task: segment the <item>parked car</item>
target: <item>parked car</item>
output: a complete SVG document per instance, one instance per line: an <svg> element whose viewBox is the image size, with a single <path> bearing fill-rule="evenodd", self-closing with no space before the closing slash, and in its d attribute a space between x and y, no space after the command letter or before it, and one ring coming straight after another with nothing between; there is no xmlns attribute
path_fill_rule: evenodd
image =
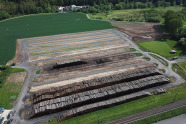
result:
<svg viewBox="0 0 186 124"><path fill-rule="evenodd" d="M3 116L0 120L0 124L2 124L4 120L4 118Z"/></svg>

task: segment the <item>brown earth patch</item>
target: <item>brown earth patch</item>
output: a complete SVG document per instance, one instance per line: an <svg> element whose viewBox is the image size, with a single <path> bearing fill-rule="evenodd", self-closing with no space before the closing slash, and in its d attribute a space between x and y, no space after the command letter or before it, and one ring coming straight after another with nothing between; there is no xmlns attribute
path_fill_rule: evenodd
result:
<svg viewBox="0 0 186 124"><path fill-rule="evenodd" d="M146 41L157 40L163 38L163 34L159 25L160 24L153 23L149 23L133 22L128 22L114 21L110 21L111 24L118 27L117 30L121 32L123 32L131 37L134 42L141 42Z"/></svg>
<svg viewBox="0 0 186 124"><path fill-rule="evenodd" d="M7 65L13 65L11 64L16 63L17 65L21 63L22 55L21 56L22 46L21 47L22 40L21 39L17 39L16 48L16 50L15 57L6 64Z"/></svg>
<svg viewBox="0 0 186 124"><path fill-rule="evenodd" d="M60 39L67 38L72 37L70 38L77 37L87 36L91 34L91 35L94 34L102 34L113 33L112 30L113 29L109 29L107 30L103 30L100 32L93 31L89 31L85 33L86 32L82 33L84 32L79 33L75 33L61 34L57 35L45 36L38 37L26 38L28 41L26 42L33 42L45 40L50 40L51 38L54 39Z"/></svg>
<svg viewBox="0 0 186 124"><path fill-rule="evenodd" d="M109 56L116 54L128 52L131 50L128 48L119 48L117 49L112 49L106 52L100 51L92 53L82 54L84 55L78 55L74 57L75 56L71 57L69 56L68 58L64 58L53 60L43 61L36 64L39 66L51 66L57 63L58 62L62 62L75 60L80 59L89 59L95 57L103 57L107 56L111 55Z"/></svg>
<svg viewBox="0 0 186 124"><path fill-rule="evenodd" d="M17 73L14 73L9 75L7 79L7 83L17 83L24 82L25 79L27 75L27 72L21 72Z"/></svg>

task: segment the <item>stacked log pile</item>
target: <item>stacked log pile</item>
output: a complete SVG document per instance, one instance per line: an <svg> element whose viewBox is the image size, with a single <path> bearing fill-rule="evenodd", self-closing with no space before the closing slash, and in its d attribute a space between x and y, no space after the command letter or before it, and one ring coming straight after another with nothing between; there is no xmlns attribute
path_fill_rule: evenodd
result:
<svg viewBox="0 0 186 124"><path fill-rule="evenodd" d="M111 56L99 58L95 58L86 60L80 60L80 59L68 61L63 62L55 63L55 65L51 65L48 67L44 69L44 70L49 72L54 71L57 69L59 70L57 71L61 70L75 68L73 67L77 68L81 68L83 65L83 67L87 67L91 65L101 64L109 62L120 61L120 60L133 58L136 56L132 53L127 53L129 54L122 54Z"/></svg>
<svg viewBox="0 0 186 124"><path fill-rule="evenodd" d="M62 96L71 95L71 94L80 92L92 89L99 88L103 86L107 86L115 84L122 82L126 82L139 79L141 78L145 78L146 77L160 74L157 69L153 68L147 68L139 69L132 71L125 72L117 74L115 74L99 78L95 78L93 79L80 82L74 82L74 83L59 87L51 88L46 90L42 90L30 97L30 101L33 103L37 103L41 101L53 98L61 97Z"/></svg>
<svg viewBox="0 0 186 124"><path fill-rule="evenodd" d="M148 92L146 92L142 91L142 92L133 93L129 95L126 95L119 97L107 100L95 103L81 106L82 107L79 107L65 111L64 112L61 116L59 116L57 120L60 121L65 120L69 118L77 116L88 113L94 111L101 109L110 107L111 106L120 104L128 102L133 100L136 99L142 98L147 96L152 95Z"/></svg>
<svg viewBox="0 0 186 124"><path fill-rule="evenodd" d="M100 101L103 100L109 99L115 97L134 92L147 88L154 86L161 85L169 82L169 79L162 75L155 75L157 76L152 76L129 82L117 84L92 90L87 91L74 94L67 96L62 97L48 100L34 104L32 108L34 112L30 112L33 114L30 114L28 118L30 118L33 116L38 115L49 112L49 111L53 113L57 111L66 110L72 107L77 107L82 105L89 104L95 102L95 103Z"/></svg>
<svg viewBox="0 0 186 124"><path fill-rule="evenodd" d="M66 67L75 66L79 65L86 64L86 62L82 61L78 59L78 60L69 61L61 63L57 63L51 68L54 69L65 68Z"/></svg>

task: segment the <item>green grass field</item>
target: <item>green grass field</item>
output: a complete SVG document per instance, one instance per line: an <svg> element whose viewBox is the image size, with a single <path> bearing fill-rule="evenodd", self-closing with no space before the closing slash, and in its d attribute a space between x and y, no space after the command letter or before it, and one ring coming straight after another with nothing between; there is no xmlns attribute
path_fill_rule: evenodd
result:
<svg viewBox="0 0 186 124"><path fill-rule="evenodd" d="M107 29L114 28L109 22L92 20L87 19L86 15L81 13L64 13L62 14L47 14L33 15L12 19L6 21L0 22L0 51L0 65L6 64L7 62L8 61L14 57L16 48L16 39L27 38L41 36L53 35L58 34L71 33L89 31Z"/></svg>
<svg viewBox="0 0 186 124"><path fill-rule="evenodd" d="M147 50L158 54L162 56L167 58L170 57L179 56L182 52L181 48L179 47L177 42L172 40L165 40L163 41L152 41L142 42L138 43L139 46L146 49ZM169 52L173 49L177 51L177 53L173 54L172 54Z"/></svg>
<svg viewBox="0 0 186 124"><path fill-rule="evenodd" d="M177 63L185 72L186 70L186 62L179 62L181 63Z"/></svg>
<svg viewBox="0 0 186 124"><path fill-rule="evenodd" d="M174 99L175 94L178 93L177 97L176 97L175 101L186 99L186 91L185 89L186 85L185 83L181 85L180 84L179 88L171 90L170 92L163 94L158 95L154 95L144 98L136 100L123 104L106 109L101 110L83 115L72 118L61 122L60 123L63 124L101 124L124 117L131 115L148 110L154 108L165 105L171 103ZM56 120L52 120L48 123L51 124L58 124L58 122Z"/></svg>
<svg viewBox="0 0 186 124"><path fill-rule="evenodd" d="M131 124L151 124L157 122L161 120L165 120L165 119L169 118L183 114L185 114L186 112L186 106L183 107L179 108L178 108L167 112L152 116L141 120L130 123Z"/></svg>
<svg viewBox="0 0 186 124"><path fill-rule="evenodd" d="M24 82L16 83L12 83L8 82L10 83L3 83L2 87L0 89L0 106L5 108L6 109L10 109L14 106L10 103L13 103L17 98L19 94L19 93L21 90L23 83ZM11 68L10 73L25 72L25 70L24 69L20 69L14 68L16 69L12 69Z"/></svg>
<svg viewBox="0 0 186 124"><path fill-rule="evenodd" d="M172 66L172 70L173 70L181 76L182 76L182 78L186 80L186 71L182 68L186 66L186 63L173 63ZM180 67L181 67L181 68L180 69Z"/></svg>

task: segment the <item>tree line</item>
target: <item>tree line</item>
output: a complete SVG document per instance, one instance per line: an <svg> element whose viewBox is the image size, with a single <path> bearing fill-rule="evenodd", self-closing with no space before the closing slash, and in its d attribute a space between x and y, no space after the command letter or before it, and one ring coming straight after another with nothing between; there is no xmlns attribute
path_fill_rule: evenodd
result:
<svg viewBox="0 0 186 124"><path fill-rule="evenodd" d="M183 8L182 13L180 13L170 10L167 11L164 16L165 21L164 22L166 31L170 34L171 38L176 40L180 42L179 43L183 48L184 52L186 48L186 29L183 24L183 22L186 17L186 9L184 9Z"/></svg>
<svg viewBox="0 0 186 124"><path fill-rule="evenodd" d="M77 11L81 11L85 13L92 13L105 12L116 9L117 10L124 9L128 9L147 8L158 7L162 6L164 7L178 5L186 6L186 0L0 0L0 20L2 20L10 17L11 16L21 15L28 14L45 13L56 12L57 8L57 6L67 6L75 4L76 5L88 5L92 6L88 9L76 10Z"/></svg>

